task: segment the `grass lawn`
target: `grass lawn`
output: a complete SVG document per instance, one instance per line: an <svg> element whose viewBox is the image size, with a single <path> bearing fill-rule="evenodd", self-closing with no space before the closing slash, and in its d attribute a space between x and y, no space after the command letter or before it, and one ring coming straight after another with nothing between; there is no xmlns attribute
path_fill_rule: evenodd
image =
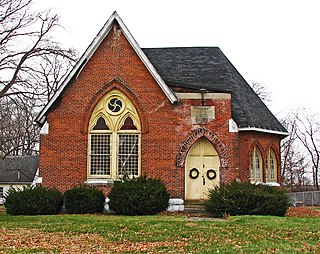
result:
<svg viewBox="0 0 320 254"><path fill-rule="evenodd" d="M0 211L0 253L320 253L320 218L307 218L260 216L240 216L232 217L227 220L193 220L185 216L176 216L165 215L134 217L120 216L88 215L27 216L10 216Z"/></svg>

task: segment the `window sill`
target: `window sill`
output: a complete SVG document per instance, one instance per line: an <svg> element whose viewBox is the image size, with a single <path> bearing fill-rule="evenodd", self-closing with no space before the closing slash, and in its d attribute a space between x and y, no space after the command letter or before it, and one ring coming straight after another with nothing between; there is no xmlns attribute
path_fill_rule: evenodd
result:
<svg viewBox="0 0 320 254"><path fill-rule="evenodd" d="M96 185L100 185L113 184L115 180L113 179L102 179L96 178L98 179L94 179L90 178L92 179L87 179L85 182L85 184Z"/></svg>
<svg viewBox="0 0 320 254"><path fill-rule="evenodd" d="M265 182L255 181L251 181L252 184L260 185L259 184L270 186L275 186L279 187L281 185L279 183L275 182Z"/></svg>
<svg viewBox="0 0 320 254"><path fill-rule="evenodd" d="M267 182L263 184L270 186L274 186L278 187L281 185L279 183L275 182Z"/></svg>

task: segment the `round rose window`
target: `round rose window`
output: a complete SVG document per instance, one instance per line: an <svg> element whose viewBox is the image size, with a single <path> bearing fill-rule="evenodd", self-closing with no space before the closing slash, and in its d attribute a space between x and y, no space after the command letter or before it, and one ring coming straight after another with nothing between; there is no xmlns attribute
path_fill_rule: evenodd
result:
<svg viewBox="0 0 320 254"><path fill-rule="evenodd" d="M117 113L121 110L123 105L122 101L118 98L113 98L109 100L108 104L108 108L111 112L116 113Z"/></svg>

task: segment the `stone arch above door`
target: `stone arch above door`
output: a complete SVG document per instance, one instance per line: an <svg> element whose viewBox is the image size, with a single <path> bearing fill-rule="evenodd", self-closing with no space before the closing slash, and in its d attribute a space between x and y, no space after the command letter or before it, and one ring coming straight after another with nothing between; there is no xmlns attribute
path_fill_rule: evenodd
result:
<svg viewBox="0 0 320 254"><path fill-rule="evenodd" d="M205 128L199 128L188 137L182 144L177 157L177 165L178 167L182 167L184 165L186 158L188 152L192 146L196 141L202 137L206 138L210 141L217 151L219 155L221 162L221 167L229 167L230 162L229 161L228 150L226 146L217 136L207 129Z"/></svg>

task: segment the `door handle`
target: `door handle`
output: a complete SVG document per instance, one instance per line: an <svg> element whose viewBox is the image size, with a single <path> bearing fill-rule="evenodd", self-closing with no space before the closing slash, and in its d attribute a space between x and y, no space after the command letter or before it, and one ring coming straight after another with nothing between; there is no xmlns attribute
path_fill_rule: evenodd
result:
<svg viewBox="0 0 320 254"><path fill-rule="evenodd" d="M205 182L205 178L202 174L203 181L203 185L205 185L206 181Z"/></svg>

